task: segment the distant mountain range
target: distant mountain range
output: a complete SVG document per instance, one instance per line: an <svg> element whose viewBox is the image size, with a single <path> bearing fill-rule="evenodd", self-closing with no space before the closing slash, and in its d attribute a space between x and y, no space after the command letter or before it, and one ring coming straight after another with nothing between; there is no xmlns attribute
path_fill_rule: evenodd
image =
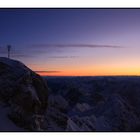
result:
<svg viewBox="0 0 140 140"><path fill-rule="evenodd" d="M121 76L117 77L103 77L45 77L47 80L48 86L50 90L49 98L55 97L55 102L50 104L56 104L56 108L62 104L66 104L62 106L62 110L65 110L64 114L67 116L67 126L65 123L65 129L62 130L65 131L114 131L140 131L140 109L139 111L140 103L140 77L131 77L127 76L125 77ZM59 131L59 128L56 130Z"/></svg>

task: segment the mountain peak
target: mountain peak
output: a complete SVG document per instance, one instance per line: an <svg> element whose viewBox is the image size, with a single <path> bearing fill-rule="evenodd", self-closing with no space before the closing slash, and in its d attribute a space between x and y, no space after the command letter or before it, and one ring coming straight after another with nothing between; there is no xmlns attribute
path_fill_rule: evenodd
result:
<svg viewBox="0 0 140 140"><path fill-rule="evenodd" d="M31 130L36 130L41 129L40 122L38 122L38 118L43 117L43 112L44 114L47 107L48 88L46 84L42 78L37 74L27 67L22 63L19 61L7 58L1 57L0 58L0 102L1 102L10 108L10 112L8 114L9 118L18 125Z"/></svg>

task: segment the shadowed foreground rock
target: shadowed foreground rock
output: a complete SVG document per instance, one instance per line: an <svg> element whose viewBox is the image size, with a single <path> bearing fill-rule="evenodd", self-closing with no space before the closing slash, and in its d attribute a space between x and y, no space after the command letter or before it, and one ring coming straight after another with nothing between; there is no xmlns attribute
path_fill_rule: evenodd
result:
<svg viewBox="0 0 140 140"><path fill-rule="evenodd" d="M43 121L44 117L44 114L47 108L48 88L46 84L43 79L20 62L6 58L0 57L0 105L5 108L5 106L10 109L9 110L7 114L8 118L12 121L18 126L27 130L36 131L41 130L41 125ZM15 131L13 130L5 129L9 131ZM2 130L0 130L0 131L4 131Z"/></svg>

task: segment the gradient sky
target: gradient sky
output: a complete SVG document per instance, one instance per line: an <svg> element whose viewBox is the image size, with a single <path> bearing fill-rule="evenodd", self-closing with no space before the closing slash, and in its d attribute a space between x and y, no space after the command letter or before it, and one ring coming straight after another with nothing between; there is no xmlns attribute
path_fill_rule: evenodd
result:
<svg viewBox="0 0 140 140"><path fill-rule="evenodd" d="M14 59L20 60L32 69L42 75L80 76L109 75L140 75L140 9L0 9L0 56L7 56L6 49L6 45L8 44L12 45L11 56Z"/></svg>

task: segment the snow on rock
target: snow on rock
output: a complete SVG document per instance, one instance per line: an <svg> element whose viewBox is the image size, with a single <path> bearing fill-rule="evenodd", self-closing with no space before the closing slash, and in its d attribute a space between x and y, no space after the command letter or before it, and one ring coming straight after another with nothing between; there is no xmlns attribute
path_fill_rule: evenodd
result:
<svg viewBox="0 0 140 140"><path fill-rule="evenodd" d="M65 130L67 126L67 124L68 116L64 113L54 107L48 107L45 117L45 120L43 126L44 126L44 130L49 131L65 131Z"/></svg>
<svg viewBox="0 0 140 140"><path fill-rule="evenodd" d="M68 102L60 95L50 95L48 101L48 106L51 106L60 110L61 111L66 111L68 107Z"/></svg>
<svg viewBox="0 0 140 140"><path fill-rule="evenodd" d="M71 118L69 118L67 122L67 126L66 131L95 131L95 122L96 120L95 116L92 115L92 116L81 117L75 116Z"/></svg>
<svg viewBox="0 0 140 140"><path fill-rule="evenodd" d="M74 124L74 120L73 122L70 118L67 122L68 124L66 131L82 131L82 130L75 122Z"/></svg>
<svg viewBox="0 0 140 140"><path fill-rule="evenodd" d="M115 95L111 95L105 103L101 106L97 106L94 111L94 114L96 114L98 123L96 124L97 126L97 130L100 131L133 131L137 125L140 125L140 120L137 114L132 106L131 106L123 99L118 95L114 94ZM101 122L107 126L107 127L102 126L104 125L98 125L102 123Z"/></svg>
<svg viewBox="0 0 140 140"><path fill-rule="evenodd" d="M19 127L13 122L8 118L8 114L10 109L9 107L0 106L0 131L26 131L24 129Z"/></svg>
<svg viewBox="0 0 140 140"><path fill-rule="evenodd" d="M46 131L65 131L65 130L67 126L68 115L67 117L68 102L61 96L59 95L52 95L50 94L48 98L48 106L45 117L45 120L43 124L43 129Z"/></svg>
<svg viewBox="0 0 140 140"><path fill-rule="evenodd" d="M82 112L92 109L91 108L87 103L77 103L76 105L76 109Z"/></svg>

